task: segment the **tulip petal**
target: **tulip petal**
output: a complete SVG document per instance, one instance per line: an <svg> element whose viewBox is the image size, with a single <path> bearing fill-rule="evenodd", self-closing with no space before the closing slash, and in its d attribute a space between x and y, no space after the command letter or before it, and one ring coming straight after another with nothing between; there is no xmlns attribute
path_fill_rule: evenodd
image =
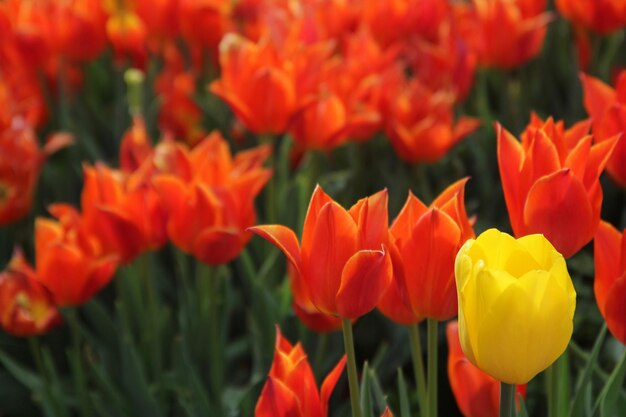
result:
<svg viewBox="0 0 626 417"><path fill-rule="evenodd" d="M281 225L261 225L248 228L247 230L260 236L274 245L283 252L291 264L296 270L298 274L301 274L301 261L299 244L295 233L290 229Z"/></svg>
<svg viewBox="0 0 626 417"><path fill-rule="evenodd" d="M410 238L412 229L422 215L428 210L427 206L420 201L410 190L407 199L405 203L390 228L390 230L394 237L401 241L403 241Z"/></svg>
<svg viewBox="0 0 626 417"><path fill-rule="evenodd" d="M242 235L243 232L233 228L211 228L201 232L197 237L193 245L192 252L197 259L206 264L211 265L218 265L229 262L238 256L242 249L245 241Z"/></svg>
<svg viewBox="0 0 626 417"><path fill-rule="evenodd" d="M323 409L322 413L323 417L327 415L328 406L328 402L336 384L341 376L345 367L346 361L346 356L344 355L335 366L331 372L327 375L322 384L320 393L320 397Z"/></svg>
<svg viewBox="0 0 626 417"><path fill-rule="evenodd" d="M362 250L353 255L346 264L343 270L341 278L341 285L337 294L337 310L340 316L344 318L355 319L374 309L391 283L393 270L389 253L385 251Z"/></svg>
<svg viewBox="0 0 626 417"><path fill-rule="evenodd" d="M498 163L505 200L512 228L516 235L521 234L523 229L522 202L526 191L521 189L520 174L524 161L524 153L521 144L506 130L500 125L496 123L497 137L497 147Z"/></svg>
<svg viewBox="0 0 626 417"><path fill-rule="evenodd" d="M349 212L358 226L360 240L359 245L360 249L376 250L380 248L380 245L387 241L388 231L388 193L386 189L359 201L349 210Z"/></svg>
<svg viewBox="0 0 626 417"><path fill-rule="evenodd" d="M320 211L325 204L333 201L331 197L326 194L318 183L312 194L304 221L301 244L301 248L309 248L311 245L314 231Z"/></svg>
<svg viewBox="0 0 626 417"><path fill-rule="evenodd" d="M604 221L601 221L596 232L594 240L594 266L595 270L594 291L596 300L600 311L605 318L606 316L605 307L611 288L615 281L621 274L620 262L621 256L622 234L610 224Z"/></svg>
<svg viewBox="0 0 626 417"><path fill-rule="evenodd" d="M611 334L622 343L626 345L626 320L623 319L626 317L626 304L624 300L626 296L626 273L623 274L613 282L608 292L604 306L603 315L606 321Z"/></svg>
<svg viewBox="0 0 626 417"><path fill-rule="evenodd" d="M584 107L594 120L599 120L602 115L615 100L616 96L615 90L597 78L581 73L579 76L582 83L584 94Z"/></svg>
<svg viewBox="0 0 626 417"><path fill-rule="evenodd" d="M569 169L563 169L542 178L535 183L529 192L524 209L525 230L529 233L542 233L566 258L571 256L592 239L597 223L594 219L593 213L586 190L581 182L577 180Z"/></svg>
<svg viewBox="0 0 626 417"><path fill-rule="evenodd" d="M311 243L308 247L303 245L301 250L302 258L303 276L313 303L321 312L328 314L337 314L337 293L342 281L342 272L348 259L357 251L358 240L357 233L357 226L349 213L335 202L325 204L319 212L313 230Z"/></svg>
<svg viewBox="0 0 626 417"><path fill-rule="evenodd" d="M293 391L279 380L268 376L268 378L255 408L255 417L297 417L301 416L298 403L298 400Z"/></svg>

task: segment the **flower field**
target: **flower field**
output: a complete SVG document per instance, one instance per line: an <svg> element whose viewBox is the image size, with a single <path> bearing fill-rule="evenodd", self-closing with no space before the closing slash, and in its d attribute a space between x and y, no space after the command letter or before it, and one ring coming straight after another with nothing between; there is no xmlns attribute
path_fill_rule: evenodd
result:
<svg viewBox="0 0 626 417"><path fill-rule="evenodd" d="M626 1L615 0L0 0L0 417L179 417L459 417L623 417L626 407Z"/></svg>

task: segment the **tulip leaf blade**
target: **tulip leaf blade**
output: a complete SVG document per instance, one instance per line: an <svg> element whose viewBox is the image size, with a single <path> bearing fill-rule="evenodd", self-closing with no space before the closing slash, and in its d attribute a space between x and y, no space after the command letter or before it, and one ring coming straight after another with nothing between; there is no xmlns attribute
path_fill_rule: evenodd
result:
<svg viewBox="0 0 626 417"><path fill-rule="evenodd" d="M589 357L575 389L574 395L571 401L569 417L581 417L586 415L584 405L586 388L591 383L592 371L597 364L599 354L607 332L606 322L602 327L593 346Z"/></svg>
<svg viewBox="0 0 626 417"><path fill-rule="evenodd" d="M370 387L370 380L369 365L367 361L364 364L363 369L360 393L361 403L361 408L363 411L363 415L369 417L374 417L372 406L371 392Z"/></svg>
<svg viewBox="0 0 626 417"><path fill-rule="evenodd" d="M398 368L397 374L399 399L400 405L400 417L410 417L411 415L409 398L405 381L402 369Z"/></svg>
<svg viewBox="0 0 626 417"><path fill-rule="evenodd" d="M613 415L613 411L617 401L619 393L626 375L626 349L623 355L619 362L611 374L597 400L594 409L594 415L599 406L600 409L600 415L603 417L609 417Z"/></svg>

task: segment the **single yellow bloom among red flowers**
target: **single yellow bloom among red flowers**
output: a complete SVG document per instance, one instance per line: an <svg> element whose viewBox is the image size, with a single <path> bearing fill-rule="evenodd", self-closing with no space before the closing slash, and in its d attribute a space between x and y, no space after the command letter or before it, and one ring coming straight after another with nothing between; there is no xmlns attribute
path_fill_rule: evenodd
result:
<svg viewBox="0 0 626 417"><path fill-rule="evenodd" d="M617 142L615 137L592 146L592 137L587 135L588 125L584 121L565 131L563 122L545 121L533 117L532 122L523 133L521 143L502 127L497 125L499 169L506 203L513 232L518 237L535 233L543 233L564 257L571 257L593 238L600 219L602 196L599 178Z"/></svg>
<svg viewBox="0 0 626 417"><path fill-rule="evenodd" d="M458 327L458 321L452 321L447 324L446 333L448 345L448 376L451 388L459 408L464 417L499 417L500 383L495 379L482 371L470 362L464 354L459 340ZM526 385L519 385L515 388L517 393L525 397L526 391Z"/></svg>
<svg viewBox="0 0 626 417"><path fill-rule="evenodd" d="M626 243L625 232L620 232L607 222L601 221L594 239L594 262L595 270L594 291L597 304L600 312L606 321L609 330L621 343L626 344L626 305L624 301L626 296Z"/></svg>
<svg viewBox="0 0 626 417"><path fill-rule="evenodd" d="M62 322L61 317L54 304L50 292L36 280L34 269L27 263L20 251L16 251L8 266L7 270L0 274L0 324L5 331L15 336L31 336L45 333Z"/></svg>
<svg viewBox="0 0 626 417"><path fill-rule="evenodd" d="M389 238L388 233L387 194L386 190L360 200L350 210L346 210L333 200L318 186L313 193L306 216L300 245L293 230L281 225L258 226L248 229L269 241L283 251L295 271L295 277L292 281L293 290L301 300L311 300L303 308L347 319L355 319L367 313L377 305L392 280L392 262L386 244Z"/></svg>
<svg viewBox="0 0 626 417"><path fill-rule="evenodd" d="M327 376L319 390L305 352L300 342L294 346L283 337L279 329L277 327L276 343L273 363L255 409L255 417L328 417L328 401L335 386L344 369L346 360L345 355Z"/></svg>
<svg viewBox="0 0 626 417"><path fill-rule="evenodd" d="M509 384L524 384L555 361L566 349L573 331L573 319L576 303L576 294L563 257L543 235L535 234L516 239L495 229L490 229L473 239L468 240L459 251L455 264L455 271L458 294L459 337L463 351L470 362L499 381Z"/></svg>
<svg viewBox="0 0 626 417"><path fill-rule="evenodd" d="M459 249L467 239L474 238L474 232L466 212L464 201L464 188L468 179L465 178L454 183L445 190L428 207L410 192L404 206L390 228L397 254L394 258L394 281L378 306L382 313L397 322L405 324L416 323L425 318L440 320L449 320L457 314L457 295L454 277L454 260Z"/></svg>

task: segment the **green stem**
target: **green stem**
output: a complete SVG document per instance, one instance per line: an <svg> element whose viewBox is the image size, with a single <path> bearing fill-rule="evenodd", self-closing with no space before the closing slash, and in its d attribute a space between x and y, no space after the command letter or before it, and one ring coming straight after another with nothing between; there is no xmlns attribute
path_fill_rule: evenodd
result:
<svg viewBox="0 0 626 417"><path fill-rule="evenodd" d="M426 383L421 344L419 329L419 324L413 324L409 326L412 361L417 385L418 399L420 409L422 414L425 414L426 402Z"/></svg>
<svg viewBox="0 0 626 417"><path fill-rule="evenodd" d="M427 394L427 415L430 417L435 417L438 415L437 410L437 370L438 348L438 322L433 319L427 319L428 363L428 371L427 379L428 377Z"/></svg>
<svg viewBox="0 0 626 417"><path fill-rule="evenodd" d="M515 385L511 384L507 384L501 381L500 388L500 406L499 417L514 417L515 391Z"/></svg>
<svg viewBox="0 0 626 417"><path fill-rule="evenodd" d="M223 415L222 391L223 369L223 356L220 323L220 311L219 307L221 295L220 282L219 271L215 270L215 267L208 267L208 277L202 277L209 280L208 303L209 301L209 334L210 348L209 352L210 362L210 375L216 407L216 415Z"/></svg>
<svg viewBox="0 0 626 417"><path fill-rule="evenodd" d="M347 357L349 387L352 412L352 417L361 417L362 413L360 408L359 387L356 364L352 327L352 322L348 319L342 319L342 327L344 339L345 350Z"/></svg>
<svg viewBox="0 0 626 417"><path fill-rule="evenodd" d="M149 333L148 342L151 347L150 351L152 356L152 364L154 375L156 381L161 381L161 376L162 366L161 362L162 352L159 335L160 318L158 306L158 295L153 280L153 275L150 270L150 263L149 252L139 258L141 273L145 291L147 293L148 309L151 319L149 321L148 331Z"/></svg>
<svg viewBox="0 0 626 417"><path fill-rule="evenodd" d="M74 365L74 374L76 389L78 393L79 405L81 411L81 415L86 416L92 415L89 403L86 380L83 365L81 344L80 335L80 328L77 310L74 308L70 308L67 315L71 331L73 347L72 352L72 358Z"/></svg>
<svg viewBox="0 0 626 417"><path fill-rule="evenodd" d="M56 416L63 416L64 414L61 410L58 403L51 390L50 383L50 376L45 367L40 343L37 336L31 336L29 339L29 344L38 372L42 376L44 394L48 399Z"/></svg>
<svg viewBox="0 0 626 417"><path fill-rule="evenodd" d="M547 401L547 417L556 417L556 391L555 384L556 376L555 367L554 369L555 364L553 363L545 372L546 381Z"/></svg>

